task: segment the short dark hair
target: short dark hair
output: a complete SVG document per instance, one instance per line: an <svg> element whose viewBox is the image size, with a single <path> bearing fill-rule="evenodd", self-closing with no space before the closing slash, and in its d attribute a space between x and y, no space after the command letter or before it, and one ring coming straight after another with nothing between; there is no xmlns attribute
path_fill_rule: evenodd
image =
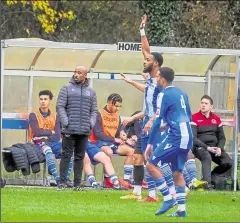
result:
<svg viewBox="0 0 240 223"><path fill-rule="evenodd" d="M211 105L213 105L213 99L208 95L203 95L201 99L202 102L202 99L206 99L209 100Z"/></svg>
<svg viewBox="0 0 240 223"><path fill-rule="evenodd" d="M107 102L110 102L111 101L114 106L117 102L122 103L122 98L119 94L115 93L114 93L110 95L109 96L107 100Z"/></svg>
<svg viewBox="0 0 240 223"><path fill-rule="evenodd" d="M43 95L48 95L50 100L54 99L53 98L53 95L51 91L49 90L43 90L39 92L39 97Z"/></svg>
<svg viewBox="0 0 240 223"><path fill-rule="evenodd" d="M154 60L158 62L159 67L161 67L163 63L163 58L161 54L156 52L154 52L150 54L154 57Z"/></svg>
<svg viewBox="0 0 240 223"><path fill-rule="evenodd" d="M159 69L160 75L162 77L169 83L172 83L174 79L174 70L171 68L167 67L163 67Z"/></svg>

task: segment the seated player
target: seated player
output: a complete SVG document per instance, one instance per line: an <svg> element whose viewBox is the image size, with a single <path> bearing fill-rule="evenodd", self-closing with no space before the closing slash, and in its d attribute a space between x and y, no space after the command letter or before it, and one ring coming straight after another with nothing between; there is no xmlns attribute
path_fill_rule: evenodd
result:
<svg viewBox="0 0 240 223"><path fill-rule="evenodd" d="M103 165L105 173L108 177L112 185L109 187L113 187L115 189L119 190L124 189L128 189L123 187L119 181L118 177L115 173L111 160L102 150L93 143L89 141L87 145L87 147L84 160L84 170L87 177L88 181L91 185L94 188L99 190L100 186L97 182L92 170L91 164L96 165L100 163Z"/></svg>
<svg viewBox="0 0 240 223"><path fill-rule="evenodd" d="M106 154L112 159L113 154L117 154L126 156L124 163L124 178L123 182L124 186L130 188L131 186L129 180L131 178L133 169L133 155L134 151L133 146L133 142L131 146L131 140L127 140L127 136L122 127L120 117L118 113L122 103L122 98L119 94L113 93L108 97L106 106L98 112L97 119L95 126L90 137L91 142L96 141L96 146L100 148ZM104 181L104 185L111 184L111 183L107 177Z"/></svg>
<svg viewBox="0 0 240 223"><path fill-rule="evenodd" d="M49 109L53 96L52 92L49 90L44 90L39 92L39 99L40 107L34 112L30 113L29 118L29 133L28 137L30 142L32 142L36 145L37 149L41 150L45 156L47 165L48 166L48 170L54 178L57 184L59 183L60 177L56 168L55 159L53 158L60 158L61 154L62 146L60 139L60 122L58 117ZM67 179L67 186L72 188L72 183L70 180L70 176L72 168L72 162L71 160L69 167Z"/></svg>

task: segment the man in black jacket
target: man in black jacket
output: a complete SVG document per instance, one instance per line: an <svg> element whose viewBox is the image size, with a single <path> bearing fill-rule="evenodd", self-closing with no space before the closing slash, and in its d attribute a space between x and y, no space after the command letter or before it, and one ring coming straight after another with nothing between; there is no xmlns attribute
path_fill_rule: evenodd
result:
<svg viewBox="0 0 240 223"><path fill-rule="evenodd" d="M88 140L90 133L95 124L96 120L97 112L97 103L96 94L94 90L88 86L87 71L85 67L81 66L77 66L75 69L74 74L69 83L63 86L60 91L57 102L57 112L60 119L63 137L63 149L62 156L60 164L60 183L57 189L64 189L66 182L66 177L70 160L74 151L74 190L82 190L80 186L83 168L83 161Z"/></svg>
<svg viewBox="0 0 240 223"><path fill-rule="evenodd" d="M201 161L202 165L202 170L203 180L208 182L207 189L213 189L211 182L211 176L215 174L222 174L228 171L232 166L232 161L231 159L224 149L226 139L225 136L222 124L220 117L215 114L211 112L213 105L213 100L209 95L205 95L201 98L200 111L192 115L192 130L194 137L194 141L193 143L194 147L193 152L196 157ZM211 163L212 161L219 165L215 167L211 173Z"/></svg>

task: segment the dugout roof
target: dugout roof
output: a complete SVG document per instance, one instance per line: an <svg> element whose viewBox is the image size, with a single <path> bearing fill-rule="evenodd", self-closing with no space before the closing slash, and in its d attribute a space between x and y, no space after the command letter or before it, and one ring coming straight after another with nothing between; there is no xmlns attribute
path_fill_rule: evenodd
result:
<svg viewBox="0 0 240 223"><path fill-rule="evenodd" d="M143 57L141 52L131 52L112 50L113 46L115 50L117 45L93 44L85 44L85 49L78 49L74 47L79 45L73 43L73 49L61 48L49 48L43 46L56 44L56 42L53 42L35 38L27 38L25 39L19 39L7 40L7 43L11 45L11 41L14 42L14 46L5 48L4 70L21 70L44 71L61 71L59 72L73 71L76 65L83 65L89 68L93 68L93 72L114 73L127 73L131 74L142 72ZM172 54L164 53L164 66L169 66L173 68L178 75L204 76L216 56L216 55L179 54ZM33 47L29 47L29 43L43 45L42 47ZM27 42L26 46L17 46L16 42ZM104 46L109 46L111 50L106 50Z"/></svg>

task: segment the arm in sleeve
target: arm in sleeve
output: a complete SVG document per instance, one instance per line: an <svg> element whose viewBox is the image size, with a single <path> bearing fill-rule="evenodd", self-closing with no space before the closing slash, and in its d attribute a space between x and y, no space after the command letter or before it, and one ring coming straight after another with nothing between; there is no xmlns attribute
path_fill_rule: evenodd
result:
<svg viewBox="0 0 240 223"><path fill-rule="evenodd" d="M67 88L64 86L63 86L60 91L58 96L56 109L57 111L58 117L59 115L60 122L63 128L66 128L68 125L68 117L66 112L67 98Z"/></svg>
<svg viewBox="0 0 240 223"><path fill-rule="evenodd" d="M156 133L160 131L161 118L159 117L157 117L154 122L151 128L151 130L149 135L148 144L153 144L153 143Z"/></svg>
<svg viewBox="0 0 240 223"><path fill-rule="evenodd" d="M115 136L117 139L120 135L120 132L123 131L125 132L125 128L123 126L121 122L121 118L119 116L119 126Z"/></svg>
<svg viewBox="0 0 240 223"><path fill-rule="evenodd" d="M52 131L48 130L43 130L39 128L37 118L35 114L34 113L30 113L29 118L29 124L33 131L34 138L35 137L39 137L50 136L52 135Z"/></svg>
<svg viewBox="0 0 240 223"><path fill-rule="evenodd" d="M150 53L150 48L148 40L146 36L147 35L141 35L141 39L142 51L144 58L148 57L151 52Z"/></svg>
<svg viewBox="0 0 240 223"><path fill-rule="evenodd" d="M96 136L97 139L99 140L113 143L115 141L114 137L108 136L105 135L102 128L102 120L101 115L98 111L97 114L96 123L94 127L94 132Z"/></svg>
<svg viewBox="0 0 240 223"><path fill-rule="evenodd" d="M219 126L218 125L217 134L218 142L217 147L222 148L220 149L224 150L225 142L226 142L226 138L224 132L224 130L221 122Z"/></svg>
<svg viewBox="0 0 240 223"><path fill-rule="evenodd" d="M207 149L208 146L199 139L198 140L197 133L197 128L196 124L192 122L191 125L193 136L193 143L194 147L202 147L206 149Z"/></svg>
<svg viewBox="0 0 240 223"><path fill-rule="evenodd" d="M155 119L149 135L148 145L149 144L153 144L153 141L155 137L155 133L156 134L160 131L160 127L162 119L164 118L169 105L168 102L167 96L162 92L159 95L158 100L159 112L156 113Z"/></svg>
<svg viewBox="0 0 240 223"><path fill-rule="evenodd" d="M94 94L92 98L91 109L90 115L91 129L93 129L96 123L97 115L98 111L97 104L97 99L95 91Z"/></svg>
<svg viewBox="0 0 240 223"><path fill-rule="evenodd" d="M187 102L187 114L189 118L190 122L192 119L192 114L189 102L188 97L186 94Z"/></svg>
<svg viewBox="0 0 240 223"><path fill-rule="evenodd" d="M54 128L55 134L52 135L48 137L50 141L55 142L60 141L61 136L60 121L58 116L56 117L55 130Z"/></svg>

